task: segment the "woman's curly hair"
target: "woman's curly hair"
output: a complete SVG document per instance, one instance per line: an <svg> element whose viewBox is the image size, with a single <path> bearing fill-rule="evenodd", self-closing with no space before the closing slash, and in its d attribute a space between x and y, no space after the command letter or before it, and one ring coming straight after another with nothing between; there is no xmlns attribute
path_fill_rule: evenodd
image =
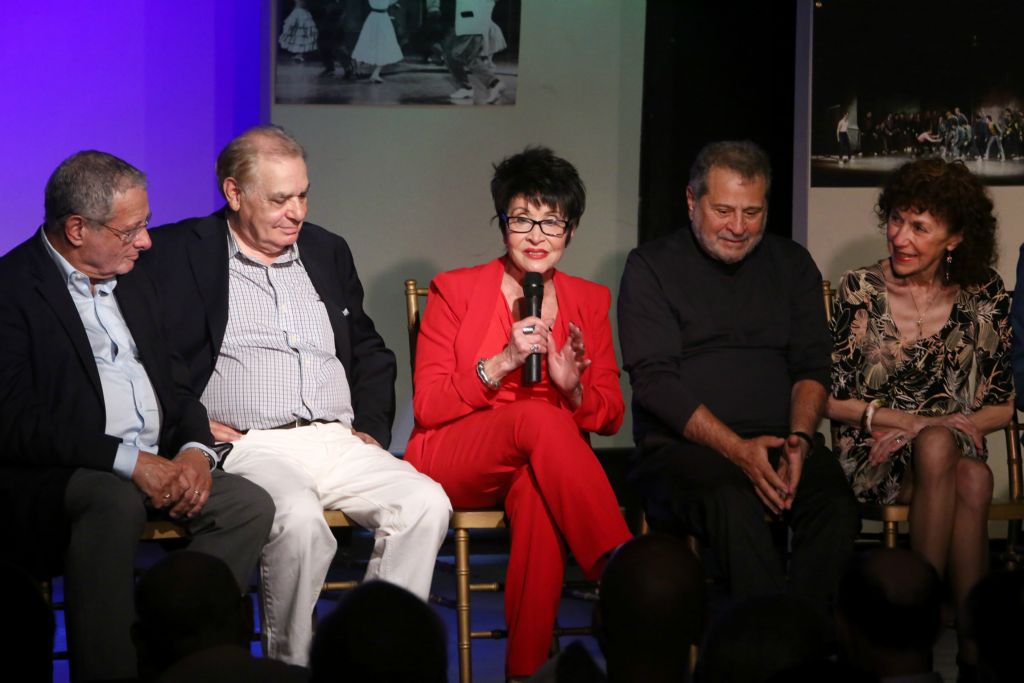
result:
<svg viewBox="0 0 1024 683"><path fill-rule="evenodd" d="M968 170L962 161L947 162L941 159L929 158L906 163L890 175L883 186L875 209L881 229L885 229L891 213L898 210L927 211L947 224L950 234L962 234L962 240L952 253L952 263L949 267L949 279L962 287L984 284L991 278L990 269L997 262L996 243L997 220L993 212L994 205L985 188L978 178Z"/></svg>

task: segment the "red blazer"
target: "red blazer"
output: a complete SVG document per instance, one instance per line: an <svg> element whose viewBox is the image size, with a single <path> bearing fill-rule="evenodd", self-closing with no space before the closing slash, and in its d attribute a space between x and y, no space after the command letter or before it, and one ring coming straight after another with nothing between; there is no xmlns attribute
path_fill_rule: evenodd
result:
<svg viewBox="0 0 1024 683"><path fill-rule="evenodd" d="M503 273L503 260L499 258L483 265L441 273L432 281L417 343L413 403L416 423L405 454L413 460L430 451L431 437L450 423L475 411L494 408L495 392L486 388L476 374L477 352L493 315ZM554 337L562 343L568 336L568 321L580 326L591 364L582 374L583 402L571 415L581 431L610 435L619 429L625 413L609 320L610 292L606 287L556 271L553 279L559 307ZM561 406L570 411L571 405L562 398Z"/></svg>

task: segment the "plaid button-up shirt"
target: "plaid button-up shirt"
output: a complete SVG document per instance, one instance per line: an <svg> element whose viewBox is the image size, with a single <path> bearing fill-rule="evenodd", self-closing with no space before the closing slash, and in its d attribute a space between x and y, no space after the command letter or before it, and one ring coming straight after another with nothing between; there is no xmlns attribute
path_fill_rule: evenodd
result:
<svg viewBox="0 0 1024 683"><path fill-rule="evenodd" d="M214 371L201 398L211 418L240 430L272 428L299 418L333 420L350 427L354 417L349 386L344 367L335 354L334 334L326 310L305 269L295 243L269 266L253 260L240 251L230 230L228 235L229 281L229 315L224 337Z"/></svg>

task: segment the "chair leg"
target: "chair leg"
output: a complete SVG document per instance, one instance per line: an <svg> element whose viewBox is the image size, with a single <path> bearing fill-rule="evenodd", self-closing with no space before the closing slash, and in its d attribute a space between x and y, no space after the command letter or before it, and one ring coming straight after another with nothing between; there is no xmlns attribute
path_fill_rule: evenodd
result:
<svg viewBox="0 0 1024 683"><path fill-rule="evenodd" d="M558 627L557 621L556 620L554 632L552 636L552 640L551 644L549 648L549 659L555 656L561 652L559 636L557 635Z"/></svg>
<svg viewBox="0 0 1024 683"><path fill-rule="evenodd" d="M1022 520L1009 520L1007 534L1007 547L1005 569L1012 571L1017 569L1020 559L1017 552L1017 546L1019 542L1021 533Z"/></svg>
<svg viewBox="0 0 1024 683"><path fill-rule="evenodd" d="M897 539L898 523L891 521L885 521L883 524L883 530L884 546L887 548L897 548Z"/></svg>
<svg viewBox="0 0 1024 683"><path fill-rule="evenodd" d="M469 535L467 529L457 528L454 533L455 554L456 604L459 674L460 683L472 683L471 647L470 606L469 546Z"/></svg>

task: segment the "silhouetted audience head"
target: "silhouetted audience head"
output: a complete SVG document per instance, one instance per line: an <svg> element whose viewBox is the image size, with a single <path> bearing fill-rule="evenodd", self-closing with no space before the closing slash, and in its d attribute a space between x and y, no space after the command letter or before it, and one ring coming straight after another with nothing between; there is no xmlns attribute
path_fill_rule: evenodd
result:
<svg viewBox="0 0 1024 683"><path fill-rule="evenodd" d="M846 663L821 659L803 663L785 669L770 677L766 683L875 683L879 681L878 677L856 668Z"/></svg>
<svg viewBox="0 0 1024 683"><path fill-rule="evenodd" d="M700 641L706 617L706 591L702 566L683 541L673 536L653 533L632 540L622 546L610 559L602 575L599 601L595 614L595 623L599 642L607 660L609 681L670 679L677 680L688 672L689 646Z"/></svg>
<svg viewBox="0 0 1024 683"><path fill-rule="evenodd" d="M736 604L719 619L712 623L702 649L695 676L698 683L762 683L784 670L804 664L824 660L829 654L829 628L820 612L799 598L784 595L751 598Z"/></svg>
<svg viewBox="0 0 1024 683"><path fill-rule="evenodd" d="M840 641L851 662L881 677L926 673L931 671L932 649L941 631L942 582L935 569L920 555L904 549L878 549L854 559L840 581L837 603L837 617Z"/></svg>
<svg viewBox="0 0 1024 683"><path fill-rule="evenodd" d="M248 597L240 595L237 582L227 565L220 559L200 552L183 551L172 554L145 572L136 587L136 622L133 626L133 637L138 653L140 679L147 680L192 653L219 646L235 646L248 651L249 637L252 630L251 604Z"/></svg>
<svg viewBox="0 0 1024 683"><path fill-rule="evenodd" d="M9 669L16 664L20 673L16 680L50 683L53 676L52 658L53 654L55 623L52 611L35 580L20 567L5 561L0 561L0 585L5 587L4 604L4 621L6 625L0 632L0 659Z"/></svg>
<svg viewBox="0 0 1024 683"><path fill-rule="evenodd" d="M1024 639L1024 622L1020 619L1024 611L1024 572L1018 570L992 573L981 580L972 590L968 598L968 633L977 645L979 670L993 683L1008 683L1021 680L1021 668L1020 649Z"/></svg>
<svg viewBox="0 0 1024 683"><path fill-rule="evenodd" d="M430 606L405 589L383 581L373 581L361 585L343 596L336 609L319 623L312 646L310 659L311 683L405 683L411 681L426 683L445 683L447 679L446 633L443 623Z"/></svg>

